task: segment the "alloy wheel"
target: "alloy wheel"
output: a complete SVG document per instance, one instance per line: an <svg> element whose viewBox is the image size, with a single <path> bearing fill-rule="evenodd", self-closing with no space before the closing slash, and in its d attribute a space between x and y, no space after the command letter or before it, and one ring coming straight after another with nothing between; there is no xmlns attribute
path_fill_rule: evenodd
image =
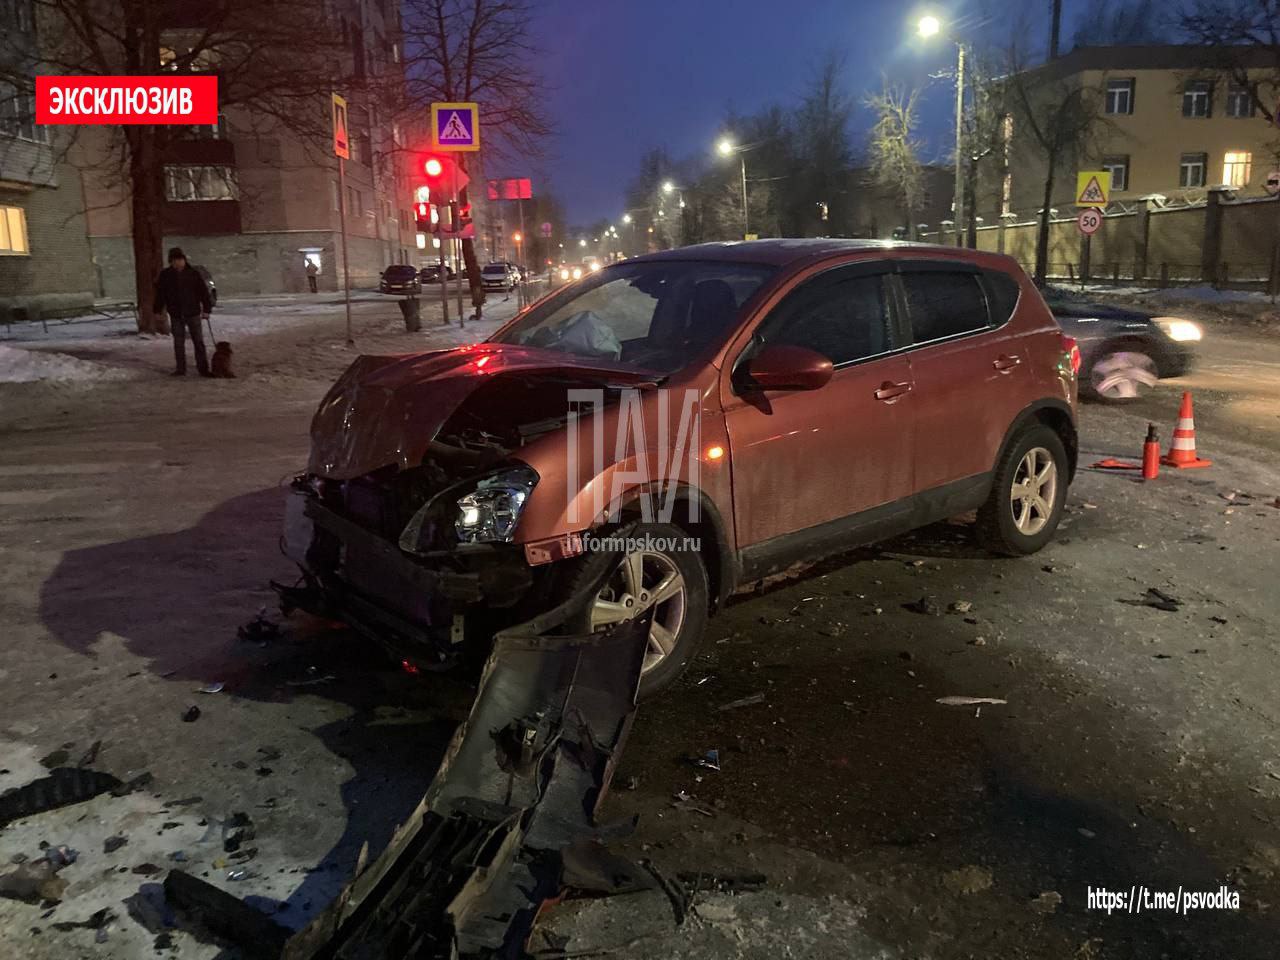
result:
<svg viewBox="0 0 1280 960"><path fill-rule="evenodd" d="M594 601L591 610L591 630L595 630L631 619L653 607L653 617L649 634L649 641L642 668L642 674L647 673L659 665L672 653L684 624L687 606L687 591L684 577L671 559L664 554L648 551L636 551L623 558Z"/></svg>
<svg viewBox="0 0 1280 960"><path fill-rule="evenodd" d="M1109 400L1132 399L1139 396L1141 389L1153 387L1159 378L1154 361L1144 353L1133 351L1118 351L1104 356L1095 363L1090 372L1090 382L1093 389L1099 396Z"/></svg>
<svg viewBox="0 0 1280 960"><path fill-rule="evenodd" d="M1058 478L1056 462L1049 450L1042 447L1034 447L1024 454L1014 475L1010 493L1011 510L1015 525L1020 533L1026 536L1035 536L1049 523L1055 505Z"/></svg>

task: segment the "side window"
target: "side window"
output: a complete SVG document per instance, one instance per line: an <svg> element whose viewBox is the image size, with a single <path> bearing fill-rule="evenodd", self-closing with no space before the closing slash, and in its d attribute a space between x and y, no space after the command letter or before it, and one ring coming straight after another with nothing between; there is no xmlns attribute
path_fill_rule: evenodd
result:
<svg viewBox="0 0 1280 960"><path fill-rule="evenodd" d="M1020 288L1017 280L1005 272L997 270L984 270L989 296L991 326L1001 326L1011 318L1020 295Z"/></svg>
<svg viewBox="0 0 1280 960"><path fill-rule="evenodd" d="M785 300L763 326L759 336L766 344L782 344L806 347L826 356L837 365L881 354L890 349L887 327L887 313L883 279L880 274L842 278L821 278L795 292Z"/></svg>
<svg viewBox="0 0 1280 960"><path fill-rule="evenodd" d="M987 328L989 324L988 305L976 274L940 271L904 272L901 277L909 313L913 340L917 345Z"/></svg>

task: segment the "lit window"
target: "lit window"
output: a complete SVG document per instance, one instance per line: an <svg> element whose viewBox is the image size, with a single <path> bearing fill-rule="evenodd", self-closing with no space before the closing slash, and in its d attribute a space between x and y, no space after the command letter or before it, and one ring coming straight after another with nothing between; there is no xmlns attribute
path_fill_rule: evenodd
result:
<svg viewBox="0 0 1280 960"><path fill-rule="evenodd" d="M1135 82L1133 78L1108 80L1105 99L1105 114L1133 114L1134 89Z"/></svg>
<svg viewBox="0 0 1280 960"><path fill-rule="evenodd" d="M1243 187L1248 185L1251 173L1251 152L1230 151L1225 154L1224 158L1222 182L1227 185L1238 187Z"/></svg>
<svg viewBox="0 0 1280 960"><path fill-rule="evenodd" d="M21 207L8 207L0 206L0 256L17 255L29 255L30 251L24 211Z"/></svg>
<svg viewBox="0 0 1280 960"><path fill-rule="evenodd" d="M1237 118L1248 118L1254 116L1254 99L1252 91L1248 86L1235 84L1228 89L1226 97L1226 113L1228 117Z"/></svg>
<svg viewBox="0 0 1280 960"><path fill-rule="evenodd" d="M1129 157L1125 156L1103 157L1102 168L1110 172L1111 176L1111 192L1124 192L1128 190L1129 184Z"/></svg>
<svg viewBox="0 0 1280 960"><path fill-rule="evenodd" d="M1211 81L1190 81L1185 84L1183 93L1182 112L1183 117L1198 118L1208 118L1211 114L1212 88Z"/></svg>
<svg viewBox="0 0 1280 960"><path fill-rule="evenodd" d="M1179 186L1191 188L1206 186L1207 154L1203 153L1182 154L1180 163Z"/></svg>
<svg viewBox="0 0 1280 960"><path fill-rule="evenodd" d="M165 167L166 181L166 199L179 202L233 200L238 199L238 188L235 169L227 166L170 165Z"/></svg>

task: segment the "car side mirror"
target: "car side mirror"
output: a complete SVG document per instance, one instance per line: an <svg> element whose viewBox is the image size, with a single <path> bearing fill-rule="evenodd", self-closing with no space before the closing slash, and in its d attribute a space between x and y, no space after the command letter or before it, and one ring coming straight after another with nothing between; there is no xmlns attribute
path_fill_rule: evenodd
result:
<svg viewBox="0 0 1280 960"><path fill-rule="evenodd" d="M825 385L832 377L833 365L830 359L811 349L792 345L776 344L764 346L759 353L748 361L746 370L755 388L769 390L815 390Z"/></svg>

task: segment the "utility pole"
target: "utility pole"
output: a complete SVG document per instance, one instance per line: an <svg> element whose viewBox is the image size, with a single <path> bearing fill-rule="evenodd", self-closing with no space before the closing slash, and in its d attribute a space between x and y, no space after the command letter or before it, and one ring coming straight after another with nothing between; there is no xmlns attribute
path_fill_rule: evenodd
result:
<svg viewBox="0 0 1280 960"><path fill-rule="evenodd" d="M1059 53L1062 0L1051 0L1051 32L1048 58L1052 60L1057 58Z"/></svg>
<svg viewBox="0 0 1280 960"><path fill-rule="evenodd" d="M963 44L957 42L957 65L955 119L956 129L955 159L954 196L953 204L957 246L964 247L964 206L963 153L964 139L963 135L965 66L965 49Z"/></svg>
<svg viewBox="0 0 1280 960"><path fill-rule="evenodd" d="M745 162L745 152L740 152L741 178L743 205L743 224L744 242L749 234L749 220L748 205L747 182Z"/></svg>

